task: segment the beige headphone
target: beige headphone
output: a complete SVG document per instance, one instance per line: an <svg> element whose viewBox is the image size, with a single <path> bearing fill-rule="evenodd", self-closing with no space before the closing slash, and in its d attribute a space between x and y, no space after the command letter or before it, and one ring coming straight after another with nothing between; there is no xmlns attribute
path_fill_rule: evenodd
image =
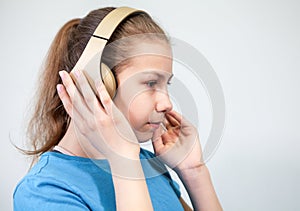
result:
<svg viewBox="0 0 300 211"><path fill-rule="evenodd" d="M74 75L74 70L82 70L95 94L99 97L96 87L96 83L101 79L107 90L112 99L116 93L117 83L113 73L107 65L101 62L102 52L108 41L115 30L118 26L124 19L130 15L137 13L144 13L143 11L127 7L119 7L107 14L99 24L88 42L82 54L74 67L70 73L71 76L80 92L81 90Z"/></svg>

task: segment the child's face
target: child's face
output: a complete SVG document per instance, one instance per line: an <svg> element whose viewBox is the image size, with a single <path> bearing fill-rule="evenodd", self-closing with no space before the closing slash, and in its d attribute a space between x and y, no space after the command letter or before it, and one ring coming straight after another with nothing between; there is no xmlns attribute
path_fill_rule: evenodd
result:
<svg viewBox="0 0 300 211"><path fill-rule="evenodd" d="M136 135L140 142L147 141L152 137L154 130L158 128L161 121L162 123L166 112L170 111L172 108L168 93L168 83L170 82L172 75L172 62L171 53L168 48L164 47L163 54L166 56L158 55L143 55L135 57L131 59L129 65L124 68L118 75L118 88L116 97L114 99L115 104L122 112L128 120ZM142 47L150 47L145 45Z"/></svg>

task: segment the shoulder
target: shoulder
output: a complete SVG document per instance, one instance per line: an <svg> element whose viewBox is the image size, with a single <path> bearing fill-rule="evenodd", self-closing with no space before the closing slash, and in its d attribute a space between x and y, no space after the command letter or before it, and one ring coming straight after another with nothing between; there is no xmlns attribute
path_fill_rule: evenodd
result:
<svg viewBox="0 0 300 211"><path fill-rule="evenodd" d="M39 160L27 174L22 179L17 185L14 192L14 196L20 192L24 193L29 192L46 192L51 191L51 189L67 188L69 189L72 187L68 181L73 179L68 172L72 171L74 172L76 168L73 162L68 162L64 159L54 153L49 152L42 155Z"/></svg>
<svg viewBox="0 0 300 211"><path fill-rule="evenodd" d="M32 210L37 209L42 206L46 210L83 210L87 209L87 204L92 203L84 196L89 194L88 190L89 190L96 186L93 177L94 174L98 175L97 170L99 173L99 168L96 168L94 163L88 159L83 159L76 157L67 156L52 152L43 154L38 162L23 179L19 182L14 191L13 198L15 210Z"/></svg>
<svg viewBox="0 0 300 211"><path fill-rule="evenodd" d="M34 177L34 178L45 177L49 179L54 178L52 179L65 181L65 179L72 180L76 179L76 177L70 177L70 175L75 175L80 172L84 172L87 174L94 171L97 171L98 169L95 162L88 158L76 157L54 152L46 152L41 156L39 160L28 173L23 179L28 179Z"/></svg>

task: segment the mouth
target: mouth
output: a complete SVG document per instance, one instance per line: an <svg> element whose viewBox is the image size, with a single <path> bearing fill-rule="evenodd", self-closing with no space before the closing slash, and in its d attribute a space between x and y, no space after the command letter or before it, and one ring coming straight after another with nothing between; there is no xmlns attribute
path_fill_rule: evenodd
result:
<svg viewBox="0 0 300 211"><path fill-rule="evenodd" d="M160 128L158 127L163 123L161 122L149 122L147 123L151 128L156 129Z"/></svg>

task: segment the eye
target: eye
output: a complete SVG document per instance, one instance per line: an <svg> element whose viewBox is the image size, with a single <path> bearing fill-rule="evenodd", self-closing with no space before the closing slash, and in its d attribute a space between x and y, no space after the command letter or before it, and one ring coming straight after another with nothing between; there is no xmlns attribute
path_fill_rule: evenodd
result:
<svg viewBox="0 0 300 211"><path fill-rule="evenodd" d="M150 80L152 81L147 81L146 83L148 87L153 88L157 83L157 81L155 80Z"/></svg>

